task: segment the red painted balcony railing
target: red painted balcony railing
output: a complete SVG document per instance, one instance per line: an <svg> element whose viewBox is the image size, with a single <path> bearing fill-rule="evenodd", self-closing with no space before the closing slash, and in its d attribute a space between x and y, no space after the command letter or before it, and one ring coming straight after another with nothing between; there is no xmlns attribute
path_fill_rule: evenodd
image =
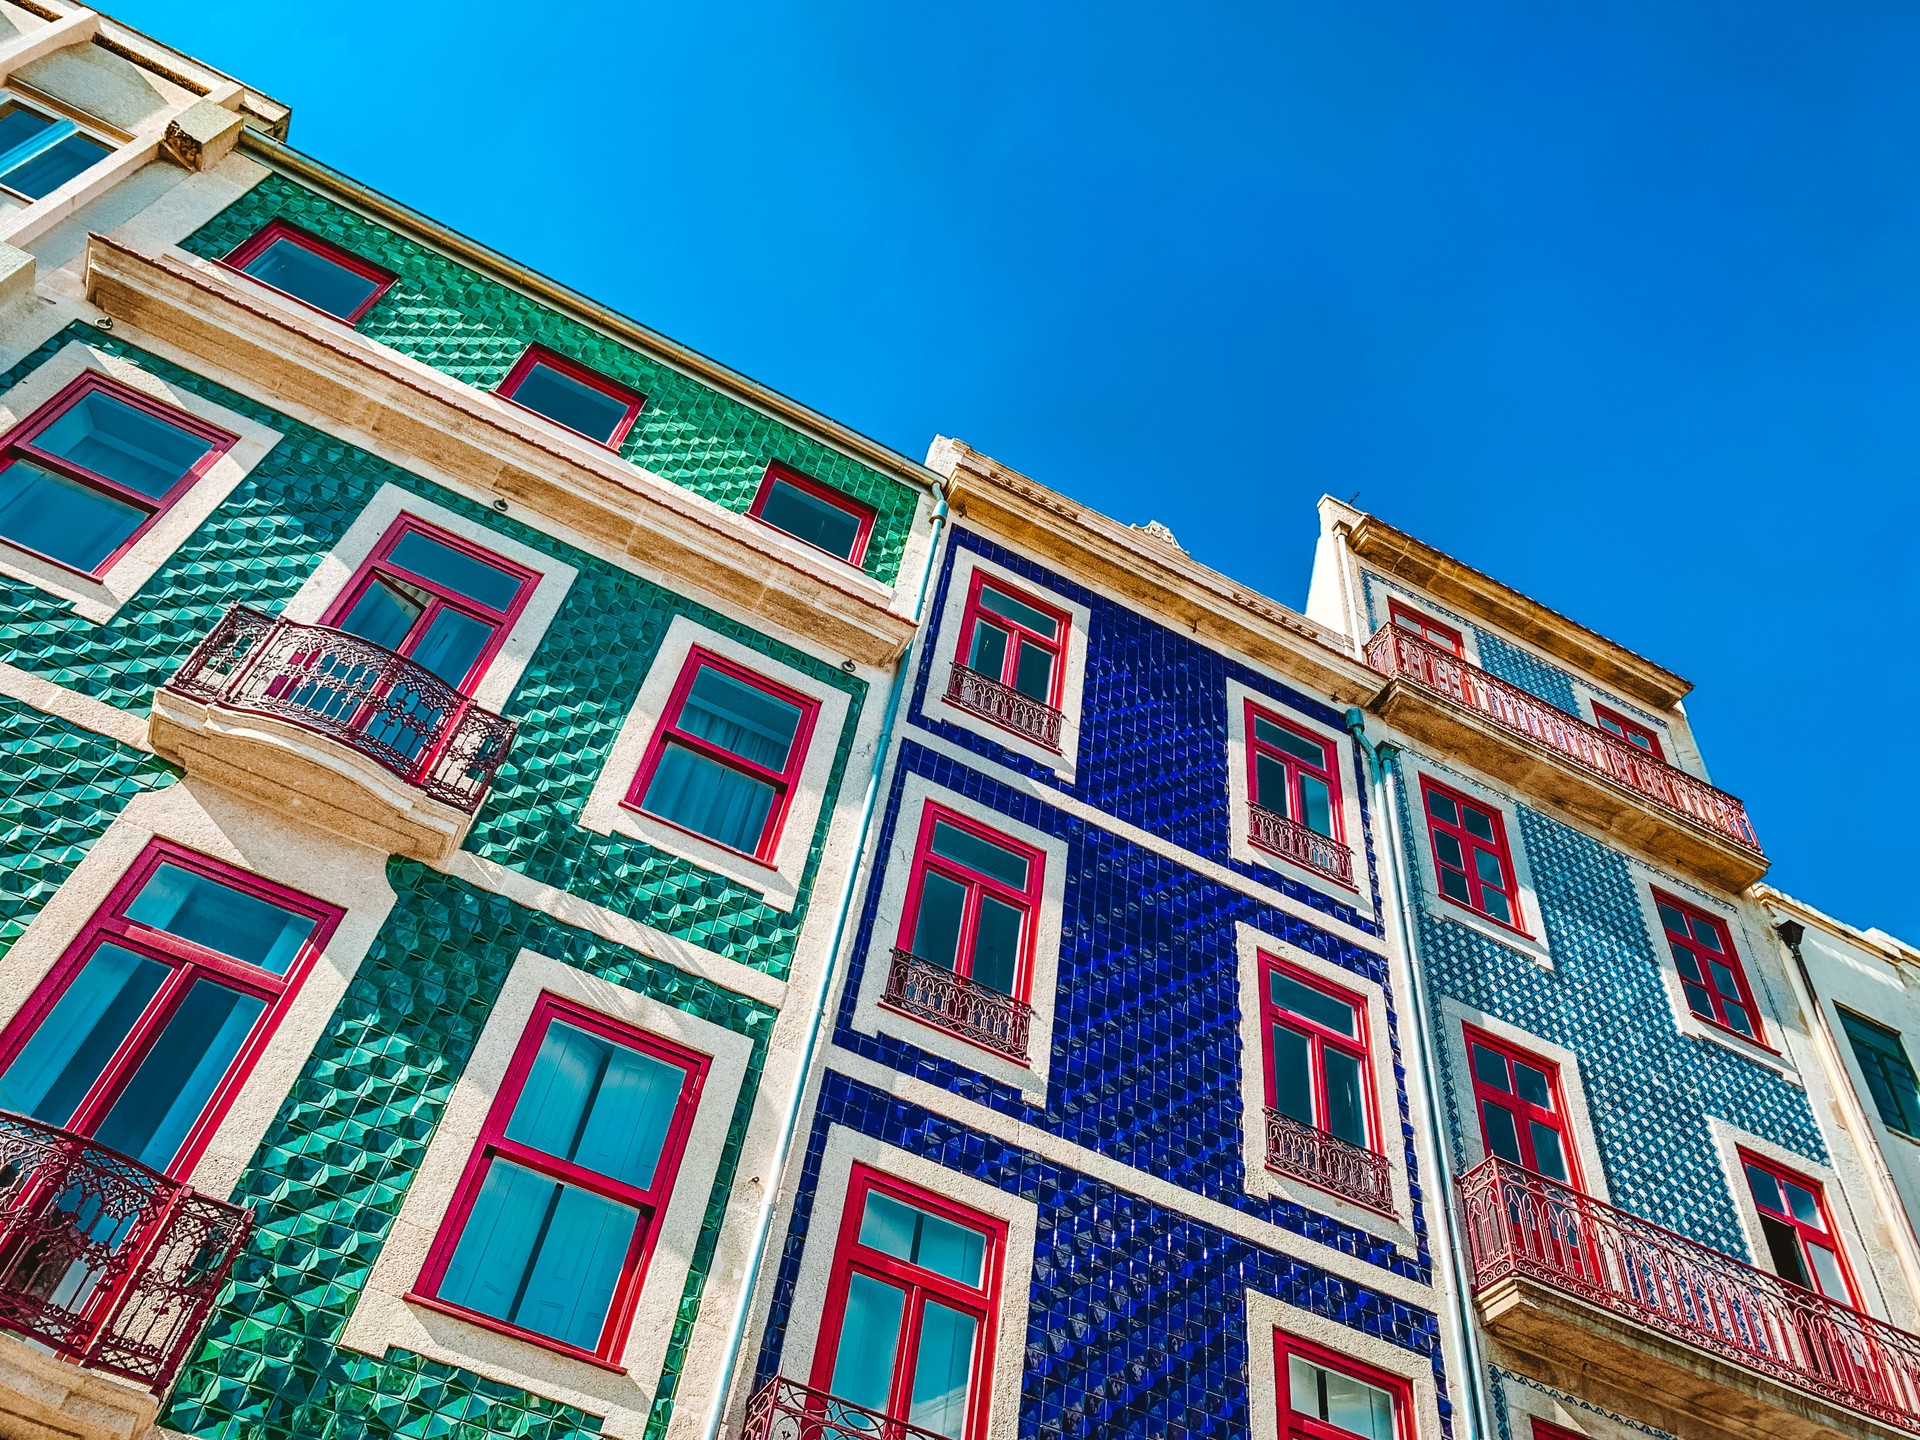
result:
<svg viewBox="0 0 1920 1440"><path fill-rule="evenodd" d="M1015 732L1045 749L1058 751L1063 717L1061 712L995 679L957 663L952 666L946 697L949 701Z"/></svg>
<svg viewBox="0 0 1920 1440"><path fill-rule="evenodd" d="M1758 856L1764 855L1741 801L1702 780L1656 758L1634 744L1495 677L1399 625L1387 625L1376 632L1366 647L1367 664L1382 675L1405 679L1448 698L1504 728L1544 746L1569 761L1632 790L1650 802L1698 824Z"/></svg>
<svg viewBox="0 0 1920 1440"><path fill-rule="evenodd" d="M1032 1010L1027 1003L922 959L907 950L893 949L882 1002L906 1013L930 1021L988 1049L1023 1063L1027 1061Z"/></svg>
<svg viewBox="0 0 1920 1440"><path fill-rule="evenodd" d="M335 741L372 760L413 787L468 814L475 811L511 749L515 723L483 708L414 661L359 637L328 627L288 623L243 605L232 606L165 687L189 698L274 717Z"/></svg>
<svg viewBox="0 0 1920 1440"><path fill-rule="evenodd" d="M1502 1160L1489 1160L1461 1178L1467 1238L1476 1292L1510 1277L1526 1278L1572 1295L1699 1348L1901 1428L1920 1431L1920 1338Z"/></svg>
<svg viewBox="0 0 1920 1440"><path fill-rule="evenodd" d="M1285 816L1257 805L1250 805L1250 843L1346 885L1352 884L1352 852L1347 846L1297 823Z"/></svg>
<svg viewBox="0 0 1920 1440"><path fill-rule="evenodd" d="M1267 1166L1280 1173L1294 1176L1382 1214L1394 1214L1390 1162L1383 1156L1271 1109L1266 1109Z"/></svg>
<svg viewBox="0 0 1920 1440"><path fill-rule="evenodd" d="M8 1113L0 1111L0 1327L44 1344L68 1360L164 1391L199 1336L214 1302L253 1225L251 1212L211 1199L93 1141Z"/></svg>
<svg viewBox="0 0 1920 1440"><path fill-rule="evenodd" d="M750 1402L740 1440L947 1440L938 1433L857 1405L779 1376L763 1386Z"/></svg>

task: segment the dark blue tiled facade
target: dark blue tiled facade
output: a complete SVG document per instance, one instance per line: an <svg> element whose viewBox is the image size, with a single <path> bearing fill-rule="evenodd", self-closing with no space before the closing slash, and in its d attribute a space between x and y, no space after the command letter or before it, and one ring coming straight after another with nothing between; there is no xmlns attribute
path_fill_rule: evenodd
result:
<svg viewBox="0 0 1920 1440"><path fill-rule="evenodd" d="M1381 933L1371 843L1354 835L1355 875L1367 898L1236 861L1229 852L1229 680L1337 729L1340 713L964 528L950 540L928 614L941 616L957 553L971 551L1090 611L1080 741L1071 782L965 728L925 714L926 689L955 641L932 625L923 639L872 854L890 855L911 776L1064 844L1067 856L1059 963L1053 1003L1052 1049L1045 1100L912 1042L857 1029L856 1004L866 957L900 917L883 911L884 859L864 879L822 1079L756 1372L762 1380L780 1371L788 1324L812 1323L793 1304L829 1127L845 1126L1033 1203L1039 1215L1031 1294L1005 1297L1001 1324L1026 1323L1019 1434L1052 1437L1240 1437L1249 1434L1247 1290L1274 1297L1421 1356L1448 1411L1435 1313L1391 1297L1432 1282L1433 1265L1384 941L1355 942ZM1249 1193L1242 1148L1242 1069L1241 1006L1235 926L1243 923L1376 983L1388 994L1388 1020L1396 1106L1382 1126L1412 1183L1411 1249L1303 1204ZM1228 1206L1255 1222L1356 1257L1342 1275L1201 1220L1205 1201ZM953 1114L934 1113L834 1067L838 1053L959 1097ZM1115 1164L1195 1197L1190 1211L1115 1184ZM1046 1135L1045 1154L1004 1141L1003 1119ZM1385 1288L1353 1279L1377 1268ZM1358 769L1347 780L1365 798Z"/></svg>

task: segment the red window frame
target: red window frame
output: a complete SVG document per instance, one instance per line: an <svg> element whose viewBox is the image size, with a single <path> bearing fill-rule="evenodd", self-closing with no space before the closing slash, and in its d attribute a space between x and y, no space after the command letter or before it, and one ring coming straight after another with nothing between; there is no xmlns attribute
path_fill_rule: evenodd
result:
<svg viewBox="0 0 1920 1440"><path fill-rule="evenodd" d="M1272 1046L1274 1025L1282 1024L1308 1037L1309 1064L1314 1093L1314 1128L1330 1134L1324 1054L1331 1047L1358 1060L1365 1106L1367 1137L1364 1148L1382 1154L1370 1045L1371 1038L1366 998L1263 951L1260 955L1261 1042L1265 1060L1264 1077L1267 1109L1277 1108L1277 1085L1274 1073ZM1269 976L1277 971L1300 984L1354 1008L1357 1038L1344 1035L1273 1001Z"/></svg>
<svg viewBox="0 0 1920 1440"><path fill-rule="evenodd" d="M1559 1425L1534 1417L1530 1417L1531 1423L1532 1440L1588 1440L1588 1438Z"/></svg>
<svg viewBox="0 0 1920 1440"><path fill-rule="evenodd" d="M535 343L529 345L495 389L496 395L526 411L616 452L631 430L646 402L644 394L542 345ZM626 412L610 436L604 439L575 430L514 398L519 387L536 365L546 365L585 386L626 404Z"/></svg>
<svg viewBox="0 0 1920 1440"><path fill-rule="evenodd" d="M1464 641L1460 630L1430 617L1396 600L1389 600L1389 624L1409 630L1434 645L1448 651L1459 658L1465 659Z"/></svg>
<svg viewBox="0 0 1920 1440"><path fill-rule="evenodd" d="M1352 1359L1348 1356L1276 1329L1274 1333L1276 1391L1276 1410L1279 1417L1281 1440L1355 1440L1356 1433L1294 1409L1289 1360L1294 1354L1313 1365L1339 1373L1387 1392L1392 1397L1396 1440L1406 1440L1412 1433L1412 1387L1408 1380Z"/></svg>
<svg viewBox="0 0 1920 1440"><path fill-rule="evenodd" d="M1000 674L987 677L1013 689L1022 646L1031 644L1050 653L1053 658L1050 689L1045 704L1056 710L1060 708L1066 665L1066 654L1072 619L1064 609L1034 597L1033 593L977 568L972 575L956 643L955 662L967 665L975 624L984 614L991 624L1008 630L1012 636ZM1049 637L1008 617L981 609L980 595L983 588L992 588L1058 621L1058 637Z"/></svg>
<svg viewBox="0 0 1920 1440"><path fill-rule="evenodd" d="M1422 775L1422 810L1427 822L1436 887L1443 899L1523 936L1528 934L1511 846L1502 811ZM1467 867L1464 871L1443 861L1437 837L1441 832L1450 835L1460 844ZM1463 818L1459 825L1446 822L1432 812L1430 796L1440 794L1460 808ZM1483 896L1489 887L1506 896L1512 913L1510 920L1502 920L1486 908ZM1482 852L1496 856L1503 884L1493 886L1481 874L1475 853ZM1472 834L1463 821L1466 809L1488 818L1493 837L1491 841ZM1443 871L1464 875L1470 898L1466 901L1446 892L1443 883Z"/></svg>
<svg viewBox="0 0 1920 1440"><path fill-rule="evenodd" d="M492 637L464 678L455 688L465 693L484 675L537 587L541 574L408 513L398 515L321 617L321 625L339 626L377 576L386 575L434 595L433 601L412 626L399 654L410 655L441 610L450 608L493 625ZM454 591L392 561L391 554L408 533L416 533L520 579L520 586L509 606L501 610Z"/></svg>
<svg viewBox="0 0 1920 1440"><path fill-rule="evenodd" d="M1666 759L1658 733L1651 728L1629 718L1617 711L1596 701L1592 706L1596 725L1646 752L1652 759L1665 763Z"/></svg>
<svg viewBox="0 0 1920 1440"><path fill-rule="evenodd" d="M155 838L118 881L0 1037L0 1072L12 1063L102 943L111 943L167 965L173 971L145 1007L64 1128L86 1135L108 1114L194 983L204 977L268 1002L164 1172L176 1180L188 1178L343 916L339 908L168 840ZM131 919L123 913L162 865L168 863L314 920L313 930L282 975Z"/></svg>
<svg viewBox="0 0 1920 1440"><path fill-rule="evenodd" d="M1844 1297L1828 1297L1858 1309L1860 1292L1845 1247L1835 1226L1823 1183L1741 1147L1737 1152L1756 1212L1792 1228L1799 1248L1801 1263L1807 1274L1817 1282L1817 1271L1808 1252L1809 1239L1832 1251L1847 1293ZM1747 1166L1765 1172L1778 1183L1790 1183L1811 1192L1819 1211L1822 1224L1814 1225L1791 1214L1762 1205L1745 1174ZM1789 1284L1796 1283L1782 1275Z"/></svg>
<svg viewBox="0 0 1920 1440"><path fill-rule="evenodd" d="M1013 999L1030 1002L1038 914L1043 890L1045 851L1006 835L981 822L932 801L926 801L914 851L896 947L912 954L912 942L918 920L924 879L930 868L968 889L956 951L955 973L971 979L981 895L986 893L1025 912ZM1028 859L1028 883L1024 892L932 851L934 828L941 820Z"/></svg>
<svg viewBox="0 0 1920 1440"><path fill-rule="evenodd" d="M1743 1040L1770 1049L1760 1010L1755 1000L1743 962L1725 920L1656 888L1652 893L1670 954L1674 958L1690 1014ZM1752 1034L1745 1033L1727 1017L1727 998L1714 982L1712 965L1717 959L1731 974L1737 993L1732 999L1743 1007L1751 1019ZM1675 932L1665 910L1675 910L1690 924L1704 923L1718 938L1723 948L1718 954L1687 931ZM1680 950L1691 956L1701 982L1689 981L1678 959Z"/></svg>
<svg viewBox="0 0 1920 1440"><path fill-rule="evenodd" d="M350 325L356 325L385 295L398 280L394 273L283 219L276 218L247 238L221 259L220 263L244 275L250 281L272 290L318 313ZM291 243L374 283L377 288L348 315L337 315L246 272L244 267L279 240Z"/></svg>
<svg viewBox="0 0 1920 1440"><path fill-rule="evenodd" d="M711 1063L711 1058L546 991L535 1005L495 1097L408 1301L446 1313L478 1326L625 1375L617 1359L624 1349L648 1268ZM497 1157L642 1211L620 1278L611 1294L598 1345L590 1351L440 1298L437 1293L492 1162ZM645 1190L535 1149L504 1134L550 1025L557 1020L686 1070L687 1076L655 1168L652 1185Z"/></svg>
<svg viewBox="0 0 1920 1440"><path fill-rule="evenodd" d="M1495 1155L1487 1134L1483 1104L1493 1104L1513 1115L1522 1168L1539 1174L1531 1127L1535 1122L1557 1133L1566 1163L1567 1177L1563 1183L1576 1190L1584 1189L1580 1156L1575 1145L1558 1064L1520 1046L1504 1041L1472 1025L1464 1025L1468 1077L1485 1155L1490 1158ZM1516 1060L1546 1074L1552 1109L1544 1109L1522 1098L1517 1085L1503 1092L1482 1079L1473 1060L1473 1047L1477 1045L1500 1055L1507 1061L1509 1078Z"/></svg>
<svg viewBox="0 0 1920 1440"><path fill-rule="evenodd" d="M776 460L769 464L747 513L780 533L855 567L862 566L877 515L874 509ZM860 524L850 554L843 556L807 541L765 521L761 513L776 482L784 482L855 518Z"/></svg>
<svg viewBox="0 0 1920 1440"><path fill-rule="evenodd" d="M1248 799L1251 803L1259 805L1258 760L1263 755L1285 767L1288 808L1282 813L1305 829L1304 808L1299 784L1302 772L1319 778L1328 786L1330 839L1344 844L1344 816L1336 744L1331 740L1248 699L1245 709ZM1322 763L1316 768L1289 752L1274 747L1258 738L1256 718L1286 730L1322 750Z"/></svg>
<svg viewBox="0 0 1920 1440"><path fill-rule="evenodd" d="M52 557L1 534L0 543L30 554L67 572L95 579L105 575L232 447L238 437L95 371L90 370L77 377L0 438L0 470L23 458L64 478L146 512L146 517L116 549L89 571ZM208 443L208 452L160 498L146 495L74 463L41 450L31 443L91 392L105 394Z"/></svg>
<svg viewBox="0 0 1920 1440"><path fill-rule="evenodd" d="M974 1315L979 1321L965 1440L982 1440L991 1406L992 1370L1008 1228L1005 1221L965 1208L927 1190L855 1162L850 1176L813 1363L811 1389L829 1394L838 1353L851 1273L861 1271L907 1290L894 1371L894 1393L888 1415L901 1420L910 1412L910 1388L916 1359L920 1320L927 1297ZM975 1287L860 1244L859 1233L868 1194L876 1191L987 1236L980 1287Z"/></svg>
<svg viewBox="0 0 1920 1440"><path fill-rule="evenodd" d="M689 651L623 805L713 846L767 864L776 855L820 710L820 700L783 685L697 645ZM776 792L755 850L743 852L643 808L642 802L668 744L677 743L707 758L772 785ZM775 772L678 728L684 704L698 673L702 667L715 670L802 710L784 770Z"/></svg>

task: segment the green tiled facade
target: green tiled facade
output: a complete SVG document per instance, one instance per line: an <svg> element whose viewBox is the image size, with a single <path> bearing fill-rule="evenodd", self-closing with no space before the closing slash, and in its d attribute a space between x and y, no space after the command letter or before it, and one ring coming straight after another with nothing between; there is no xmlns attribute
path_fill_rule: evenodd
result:
<svg viewBox="0 0 1920 1440"><path fill-rule="evenodd" d="M781 461L875 508L877 516L863 565L869 574L889 584L896 578L918 495L907 486L672 368L278 174L272 174L182 243L190 252L213 259L224 256L266 224L279 217L389 269L399 280L355 327L368 337L477 388L491 390L501 382L531 341L543 344L643 393L647 402L619 452L628 460L738 513L747 510L770 461Z"/></svg>
<svg viewBox="0 0 1920 1440"><path fill-rule="evenodd" d="M340 1336L516 955L528 948L752 1038L752 1055L686 1285L647 1435L664 1433L737 1163L774 1016L769 1008L412 862L395 860L388 870L399 900L232 1198L254 1208L260 1224L193 1362L184 1370L160 1423L209 1440L356 1440L369 1436L552 1439L599 1430L592 1416L405 1352L379 1359L339 1348Z"/></svg>
<svg viewBox="0 0 1920 1440"><path fill-rule="evenodd" d="M106 626L77 618L68 604L25 582L0 577L0 656L53 681L138 714L229 605L240 602L275 611L292 595L383 484L399 485L577 568L578 575L504 711L521 723L516 747L466 842L467 849L784 979L807 902L787 912L767 906L757 892L633 839L581 830L576 821L673 616L685 615L851 696L851 702L802 883L803 897L817 866L864 697L866 682L525 525L491 512L392 464L83 325L75 324L0 378L3 391L69 341L80 340L137 363L168 381L282 433L282 441Z"/></svg>

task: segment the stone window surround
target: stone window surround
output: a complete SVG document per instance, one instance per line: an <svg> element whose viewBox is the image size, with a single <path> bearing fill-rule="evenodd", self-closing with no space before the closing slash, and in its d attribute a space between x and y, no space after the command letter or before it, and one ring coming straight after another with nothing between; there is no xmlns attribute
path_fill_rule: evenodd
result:
<svg viewBox="0 0 1920 1440"><path fill-rule="evenodd" d="M108 623L228 497L281 439L281 433L162 379L133 362L72 339L0 395L0 432L10 431L84 373L93 371L236 436L235 441L100 577L85 576L0 540L0 572L69 602L75 614L94 623Z"/></svg>
<svg viewBox="0 0 1920 1440"><path fill-rule="evenodd" d="M1243 682L1229 678L1227 682L1228 727L1229 854L1236 861L1283 874L1371 913L1371 904L1363 898L1362 887L1367 884L1367 838L1359 786L1354 779L1352 736L1318 721ZM1351 887L1251 843L1250 782L1248 762L1247 709L1248 702L1329 743L1339 790L1343 842L1352 853L1354 882Z"/></svg>
<svg viewBox="0 0 1920 1440"><path fill-rule="evenodd" d="M1422 909L1433 919L1457 923L1523 954L1547 970L1553 968L1540 901L1533 880L1525 838L1519 822L1519 801L1473 778L1405 750L1401 784L1410 816L1409 838L1414 848ZM1421 777L1427 777L1449 789L1456 790L1500 813L1518 892L1515 898L1525 934L1501 924L1443 896L1438 885L1431 837L1422 796Z"/></svg>
<svg viewBox="0 0 1920 1440"><path fill-rule="evenodd" d="M639 1440L644 1433L752 1050L750 1038L661 1001L524 948L507 976L339 1341L343 1347L379 1358L398 1347L579 1408L603 1419L603 1433L617 1440ZM403 1299L417 1281L463 1176L486 1118L540 996L548 992L712 1057L671 1197L658 1219L652 1254L616 1371ZM722 1286L712 1286L705 1301L713 1305Z"/></svg>
<svg viewBox="0 0 1920 1440"><path fill-rule="evenodd" d="M1045 1104L1050 1068L1069 849L1067 841L1016 821L911 772L903 782L889 849L877 871L881 894L864 958L852 1021L854 1030L899 1039L1022 1092L1032 1103ZM930 800L1043 853L1040 902L1033 915L1034 939L1028 1000L1032 1008L1027 1065L968 1042L940 1027L880 1005L893 950L899 935L924 805Z"/></svg>
<svg viewBox="0 0 1920 1440"><path fill-rule="evenodd" d="M1401 1418L1399 1433L1409 1439L1441 1436L1438 1390L1430 1357L1254 1290L1245 1290L1249 1434L1260 1439L1280 1435L1279 1376L1276 1372L1274 1335L1279 1331L1334 1353L1351 1356L1358 1364L1407 1381L1412 1389L1413 1415Z"/></svg>

